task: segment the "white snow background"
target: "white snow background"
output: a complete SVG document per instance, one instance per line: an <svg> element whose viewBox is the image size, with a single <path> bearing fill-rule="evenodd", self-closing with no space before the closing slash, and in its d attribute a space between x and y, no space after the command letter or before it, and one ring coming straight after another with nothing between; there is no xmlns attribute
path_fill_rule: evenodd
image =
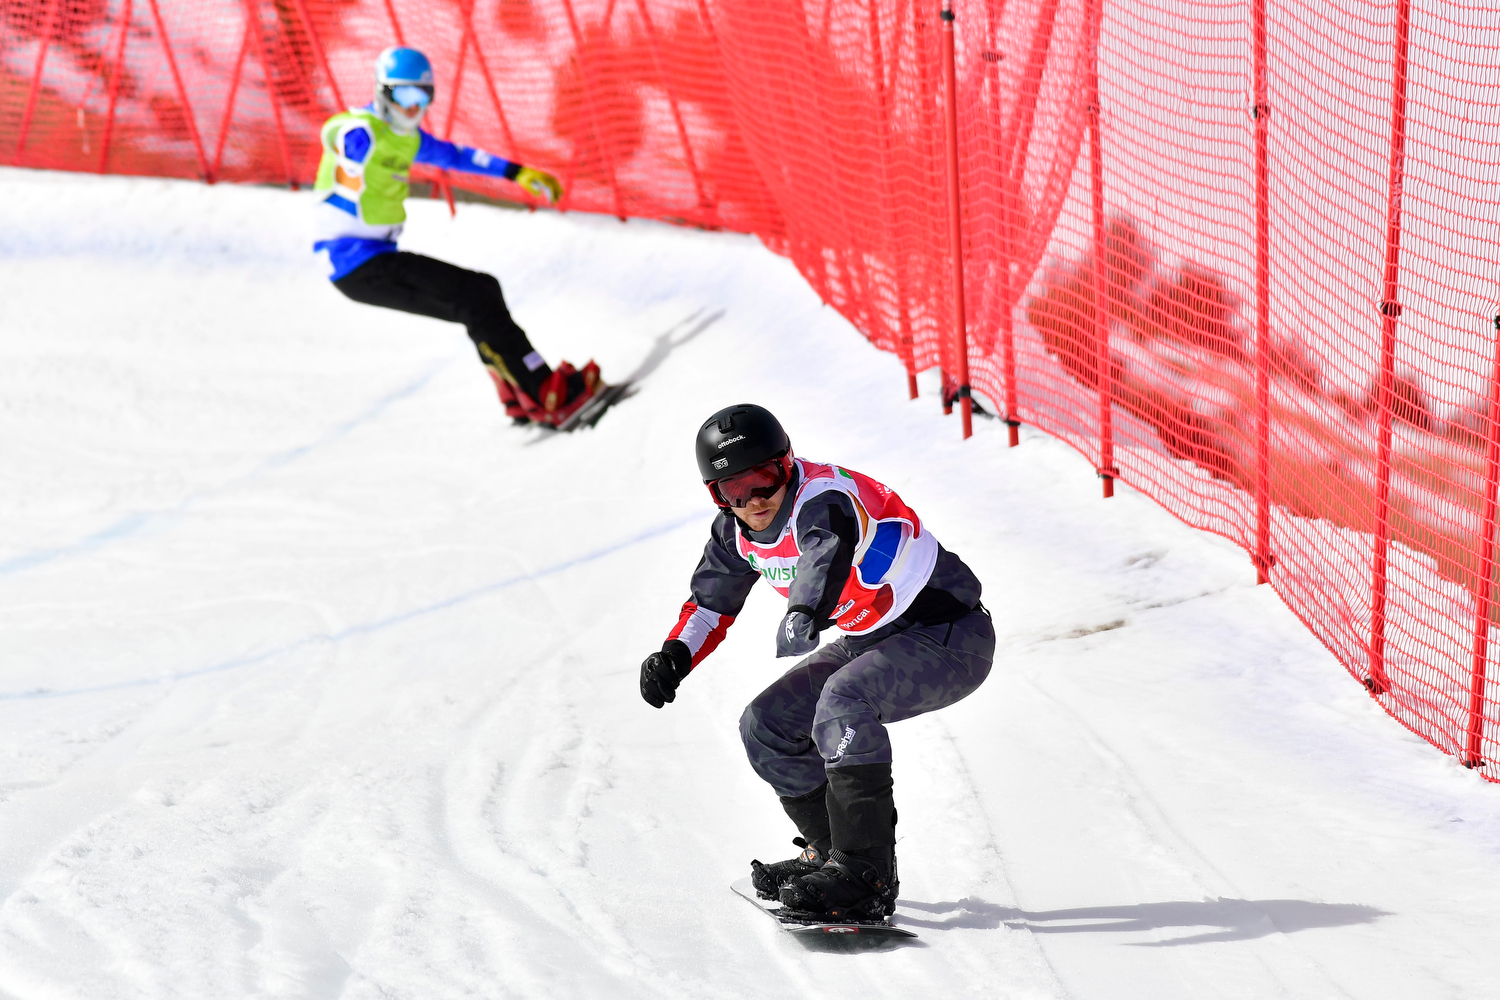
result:
<svg viewBox="0 0 1500 1000"><path fill-rule="evenodd" d="M413 202L406 247L497 274L519 320L550 360L598 358L608 379L647 367L640 391L591 431L552 437L510 427L461 327L351 304L327 284L309 250L307 193L0 170L0 933L0 997L637 998L948 997L1162 1000L1244 997L1468 998L1500 996L1500 791L1408 734L1380 711L1227 542L1191 531L1129 489L1104 502L1086 459L1038 432L1007 450L1003 427L981 420L967 443L933 394L909 403L899 361L875 350L755 239L611 219ZM791 826L744 760L735 725L744 703L790 664L772 658L780 601L763 587L723 644L661 712L639 700L637 666L673 625L712 512L691 457L694 429L715 408L748 399L773 408L802 454L865 471L896 489L982 578L1000 637L994 673L975 695L949 710L894 726L902 891L896 921L919 932L917 943L878 951L807 948L727 890L750 860L789 857Z"/></svg>

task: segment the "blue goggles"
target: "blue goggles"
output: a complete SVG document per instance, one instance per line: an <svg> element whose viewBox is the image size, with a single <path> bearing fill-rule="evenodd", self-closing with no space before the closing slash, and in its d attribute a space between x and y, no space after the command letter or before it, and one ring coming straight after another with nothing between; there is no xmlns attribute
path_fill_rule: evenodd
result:
<svg viewBox="0 0 1500 1000"><path fill-rule="evenodd" d="M425 107L432 101L434 89L430 86L423 86L407 84L386 87L390 99L396 104L402 107L420 106Z"/></svg>

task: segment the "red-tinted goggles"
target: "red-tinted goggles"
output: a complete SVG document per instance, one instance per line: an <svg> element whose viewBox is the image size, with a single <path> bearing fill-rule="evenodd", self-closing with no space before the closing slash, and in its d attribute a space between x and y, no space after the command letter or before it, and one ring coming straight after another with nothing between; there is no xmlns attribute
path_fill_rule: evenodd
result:
<svg viewBox="0 0 1500 1000"><path fill-rule="evenodd" d="M718 506L744 508L752 498L769 498L786 484L790 477L791 459L787 454L783 454L757 464L741 472L707 483L708 488Z"/></svg>

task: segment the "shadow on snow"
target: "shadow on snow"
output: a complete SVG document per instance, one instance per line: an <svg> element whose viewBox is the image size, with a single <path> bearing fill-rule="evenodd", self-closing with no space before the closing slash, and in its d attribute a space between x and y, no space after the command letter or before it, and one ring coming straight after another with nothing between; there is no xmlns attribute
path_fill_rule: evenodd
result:
<svg viewBox="0 0 1500 1000"><path fill-rule="evenodd" d="M1130 942L1133 946L1158 947L1258 939L1272 934L1371 923L1390 914L1386 911L1362 904L1324 903L1292 899L1218 899L1072 908L1044 911L1028 911L969 898L958 901L927 903L903 899L897 904L905 910L928 913L943 919L921 919L902 913L901 925L934 929L1011 927L1039 934L1090 933L1143 933L1172 928L1203 929L1196 933L1159 941Z"/></svg>

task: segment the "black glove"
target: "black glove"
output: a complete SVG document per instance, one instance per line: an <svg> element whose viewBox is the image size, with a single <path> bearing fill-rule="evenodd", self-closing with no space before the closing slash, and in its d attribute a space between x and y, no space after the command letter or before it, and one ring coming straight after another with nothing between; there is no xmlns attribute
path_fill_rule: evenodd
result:
<svg viewBox="0 0 1500 1000"><path fill-rule="evenodd" d="M642 663L640 677L640 688L643 699L655 708L661 708L665 703L675 701L675 690L692 669L692 657L687 645L679 640L670 639L663 643L662 651L652 653Z"/></svg>
<svg viewBox="0 0 1500 1000"><path fill-rule="evenodd" d="M788 611L777 633L776 649L778 657L806 654L816 649L819 644L820 623L814 616L813 609L805 605L793 605Z"/></svg>

